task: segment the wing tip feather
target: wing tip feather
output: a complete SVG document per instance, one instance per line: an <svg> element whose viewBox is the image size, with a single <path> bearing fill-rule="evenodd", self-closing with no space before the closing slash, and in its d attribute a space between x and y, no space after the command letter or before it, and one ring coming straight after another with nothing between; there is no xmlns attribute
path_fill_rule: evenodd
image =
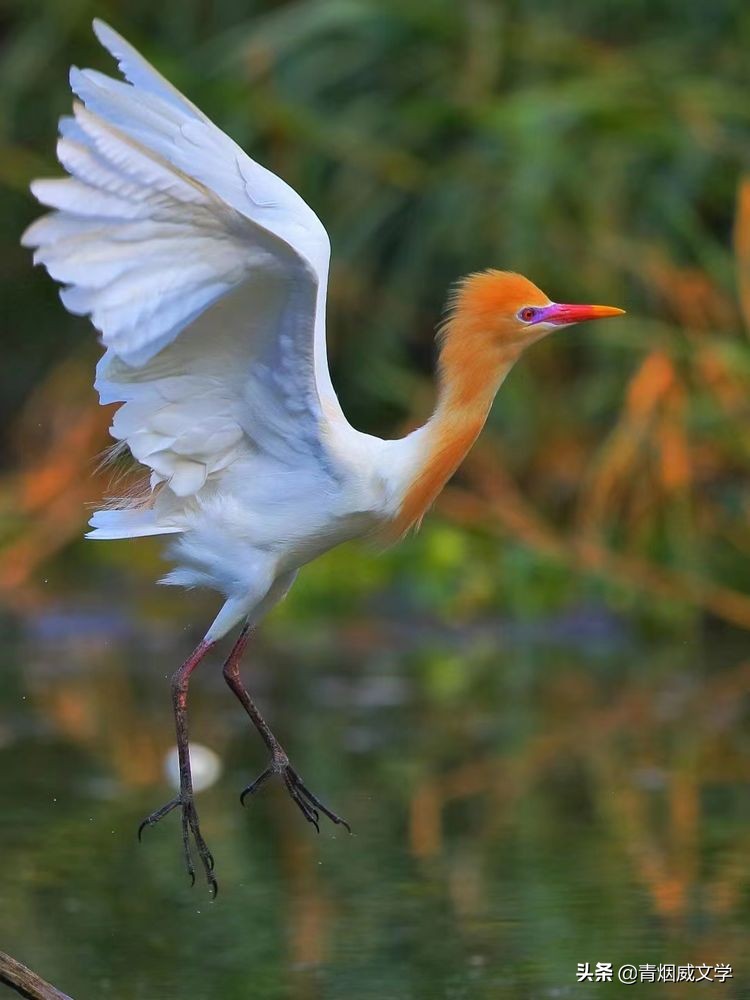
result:
<svg viewBox="0 0 750 1000"><path fill-rule="evenodd" d="M83 83L84 72L78 67L71 64L68 75L68 80L70 88L76 96L80 97L83 102L84 99L80 93L80 89Z"/></svg>
<svg viewBox="0 0 750 1000"><path fill-rule="evenodd" d="M97 16L92 19L92 29L95 36L102 45L110 51L110 44L122 40L121 36L106 22Z"/></svg>
<svg viewBox="0 0 750 1000"><path fill-rule="evenodd" d="M121 69L120 61L127 55L129 51L134 51L131 46L124 37L101 18L95 17L92 20L92 29L95 36L99 42L110 54L118 63Z"/></svg>

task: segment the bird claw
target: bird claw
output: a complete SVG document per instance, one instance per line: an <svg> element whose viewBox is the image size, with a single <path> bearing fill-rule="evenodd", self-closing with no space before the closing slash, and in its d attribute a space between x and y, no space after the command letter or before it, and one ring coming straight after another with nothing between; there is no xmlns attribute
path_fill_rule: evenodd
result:
<svg viewBox="0 0 750 1000"><path fill-rule="evenodd" d="M249 785L244 789L240 795L240 802L244 807L246 797L253 795L273 774L275 770L271 767L268 767Z"/></svg>
<svg viewBox="0 0 750 1000"><path fill-rule="evenodd" d="M197 811L193 799L192 793L183 793L153 812L142 821L138 829L138 840L141 841L144 829L154 825L179 806L182 812L182 826L184 857L187 872L191 880L191 887L195 885L195 874L190 843L191 835L204 870L211 895L215 899L218 892L218 884L214 874L215 862L212 852L208 848L200 830Z"/></svg>
<svg viewBox="0 0 750 1000"><path fill-rule="evenodd" d="M153 812L142 821L138 828L137 835L139 842L142 842L142 836L144 829L157 823L175 808L181 804L181 798L177 797Z"/></svg>
<svg viewBox="0 0 750 1000"><path fill-rule="evenodd" d="M284 754L274 755L271 764L249 785L241 792L240 801L244 806L246 798L255 794L273 775L280 775L290 796L306 820L313 825L320 834L320 812L336 825L341 825L351 834L351 828L349 823L322 803L305 785Z"/></svg>

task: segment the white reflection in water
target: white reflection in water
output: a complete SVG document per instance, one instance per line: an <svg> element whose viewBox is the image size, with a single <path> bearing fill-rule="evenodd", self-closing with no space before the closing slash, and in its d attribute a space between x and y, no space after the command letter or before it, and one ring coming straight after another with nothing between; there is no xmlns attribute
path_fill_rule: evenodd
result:
<svg viewBox="0 0 750 1000"><path fill-rule="evenodd" d="M190 753L193 787L196 792L204 790L212 786L218 779L222 772L222 761L217 753L205 745L193 742L190 746ZM167 754L164 761L164 772L167 779L175 788L179 788L179 765L177 748L173 747Z"/></svg>

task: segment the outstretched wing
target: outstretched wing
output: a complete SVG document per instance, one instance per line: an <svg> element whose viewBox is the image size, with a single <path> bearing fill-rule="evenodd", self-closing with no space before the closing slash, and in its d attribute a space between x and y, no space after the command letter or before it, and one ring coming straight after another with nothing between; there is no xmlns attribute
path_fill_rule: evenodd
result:
<svg viewBox="0 0 750 1000"><path fill-rule="evenodd" d="M91 70L71 70L71 87L83 103L74 103L74 116L61 119L58 157L70 177L31 184L38 201L54 210L31 225L22 238L53 278L64 284L60 297L69 312L90 316L106 348L95 381L103 403L122 401L111 430L152 473L152 487L165 483L172 498L190 498L242 456L259 451L292 469L313 463L321 471L327 463L321 431L323 409L337 411L326 363L324 321L325 295L330 248L326 231L310 207L287 184L250 158L110 28L95 20L96 36L118 60L127 84ZM101 537L171 529L124 512L99 512L93 522Z"/></svg>

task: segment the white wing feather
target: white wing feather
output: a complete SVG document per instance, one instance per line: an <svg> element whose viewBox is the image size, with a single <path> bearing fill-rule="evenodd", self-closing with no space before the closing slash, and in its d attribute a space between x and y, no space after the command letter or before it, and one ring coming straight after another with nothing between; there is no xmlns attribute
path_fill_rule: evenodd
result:
<svg viewBox="0 0 750 1000"><path fill-rule="evenodd" d="M322 435L323 412L340 414L330 382L325 355L324 309L330 247L327 235L316 215L286 183L252 160L108 26L95 21L96 35L118 60L128 84L91 70L71 70L71 86L82 102L74 104L74 117L61 119L58 157L70 178L35 181L31 189L40 202L54 210L27 229L22 242L36 248L35 257L63 287L60 295L68 311L90 316L107 350L98 368L96 384L103 402L121 402L111 430L152 473L152 487L164 483L155 512L102 511L92 521L97 538L180 530L180 507L234 464L250 462L257 453L287 472L306 468L309 483L333 476Z"/></svg>

